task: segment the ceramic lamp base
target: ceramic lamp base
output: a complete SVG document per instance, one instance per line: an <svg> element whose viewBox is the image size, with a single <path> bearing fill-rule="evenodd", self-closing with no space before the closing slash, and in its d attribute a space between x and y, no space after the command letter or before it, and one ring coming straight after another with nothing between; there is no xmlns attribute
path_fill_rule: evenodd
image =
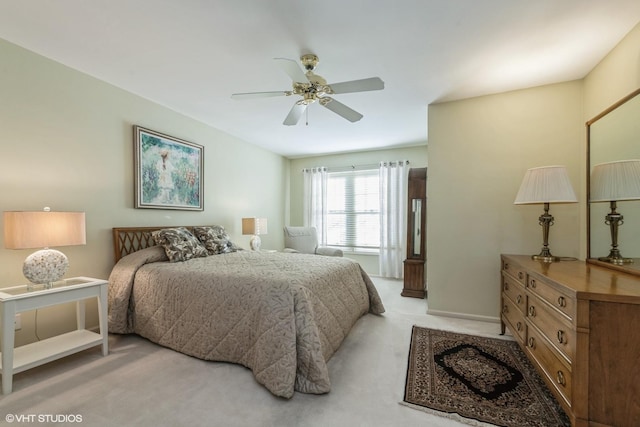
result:
<svg viewBox="0 0 640 427"><path fill-rule="evenodd" d="M257 235L255 235L251 237L250 242L250 246L251 250L258 251L260 251L261 244L261 240L259 236Z"/></svg>
<svg viewBox="0 0 640 427"><path fill-rule="evenodd" d="M25 259L23 266L23 274L29 281L35 284L44 284L50 286L50 284L61 279L66 272L69 266L68 258L62 252L52 249L43 249L32 254Z"/></svg>

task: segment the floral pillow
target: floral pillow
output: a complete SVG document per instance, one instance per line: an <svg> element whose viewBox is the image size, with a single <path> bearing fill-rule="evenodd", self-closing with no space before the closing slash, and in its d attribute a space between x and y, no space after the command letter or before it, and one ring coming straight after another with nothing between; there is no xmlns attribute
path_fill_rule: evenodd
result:
<svg viewBox="0 0 640 427"><path fill-rule="evenodd" d="M152 235L157 245L163 246L170 262L180 262L199 257L204 257L208 255L207 250L202 245L199 240L184 227L172 228L163 229L153 232Z"/></svg>
<svg viewBox="0 0 640 427"><path fill-rule="evenodd" d="M213 255L239 251L240 248L230 241L230 238L222 226L216 225L209 227L193 227L193 232L207 250L209 255Z"/></svg>

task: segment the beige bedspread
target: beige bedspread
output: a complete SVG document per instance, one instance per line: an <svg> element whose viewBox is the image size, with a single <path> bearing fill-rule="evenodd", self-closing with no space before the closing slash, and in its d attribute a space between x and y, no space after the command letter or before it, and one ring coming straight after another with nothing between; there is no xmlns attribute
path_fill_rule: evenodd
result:
<svg viewBox="0 0 640 427"><path fill-rule="evenodd" d="M167 259L161 247L151 247L122 258L114 268L109 279L109 333L135 333L159 344L202 359L238 363L251 369L257 381L265 386L275 395L290 398L297 391L308 393L325 393L330 391L330 382L326 363L338 348L357 320L367 312L381 314L385 310L373 283L357 263L349 259L314 255L243 251L194 259L179 263L159 262Z"/></svg>

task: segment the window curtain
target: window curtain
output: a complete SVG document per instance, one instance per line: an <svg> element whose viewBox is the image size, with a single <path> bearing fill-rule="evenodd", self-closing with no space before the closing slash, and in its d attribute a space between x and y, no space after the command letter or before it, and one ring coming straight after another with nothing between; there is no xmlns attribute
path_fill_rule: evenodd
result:
<svg viewBox="0 0 640 427"><path fill-rule="evenodd" d="M398 161L396 162L381 162L379 168L380 202L380 239L379 272L380 276L392 278L402 278L404 273L403 262L406 257L406 246L407 196L409 161Z"/></svg>
<svg viewBox="0 0 640 427"><path fill-rule="evenodd" d="M319 246L326 245L326 221L327 199L327 167L317 167L313 168L303 169L304 182L303 223L304 226L316 228Z"/></svg>

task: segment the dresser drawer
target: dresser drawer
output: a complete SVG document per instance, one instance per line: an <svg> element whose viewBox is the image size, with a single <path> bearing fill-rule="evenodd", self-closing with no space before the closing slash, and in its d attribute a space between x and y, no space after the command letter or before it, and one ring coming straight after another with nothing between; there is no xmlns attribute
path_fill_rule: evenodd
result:
<svg viewBox="0 0 640 427"><path fill-rule="evenodd" d="M554 349L545 339L535 326L529 326L527 330L527 340L526 344L527 350L537 362L537 363L544 371L548 381L552 386L562 397L566 404L571 406L572 390L572 377L571 368L564 363Z"/></svg>
<svg viewBox="0 0 640 427"><path fill-rule="evenodd" d="M508 324L509 328L515 337L519 342L524 343L526 336L526 326L523 313L518 308L509 298L505 297L503 299L502 315L503 321Z"/></svg>
<svg viewBox="0 0 640 427"><path fill-rule="evenodd" d="M560 313L555 309L534 295L530 294L527 301L526 315L530 322L534 324L546 337L567 359L570 363L574 360L575 344L575 333L570 322Z"/></svg>
<svg viewBox="0 0 640 427"><path fill-rule="evenodd" d="M507 273L523 285L527 284L526 283L526 272L523 268L516 264L513 264L507 260L503 260L502 267L503 272Z"/></svg>
<svg viewBox="0 0 640 427"><path fill-rule="evenodd" d="M531 275L528 277L527 288L549 304L557 309L567 317L572 323L575 317L575 312L576 306L575 299L569 295L562 292L557 289L543 279Z"/></svg>
<svg viewBox="0 0 640 427"><path fill-rule="evenodd" d="M526 308L526 301L525 290L524 286L511 276L506 274L503 274L502 288L503 294L509 298L520 310L524 315Z"/></svg>

